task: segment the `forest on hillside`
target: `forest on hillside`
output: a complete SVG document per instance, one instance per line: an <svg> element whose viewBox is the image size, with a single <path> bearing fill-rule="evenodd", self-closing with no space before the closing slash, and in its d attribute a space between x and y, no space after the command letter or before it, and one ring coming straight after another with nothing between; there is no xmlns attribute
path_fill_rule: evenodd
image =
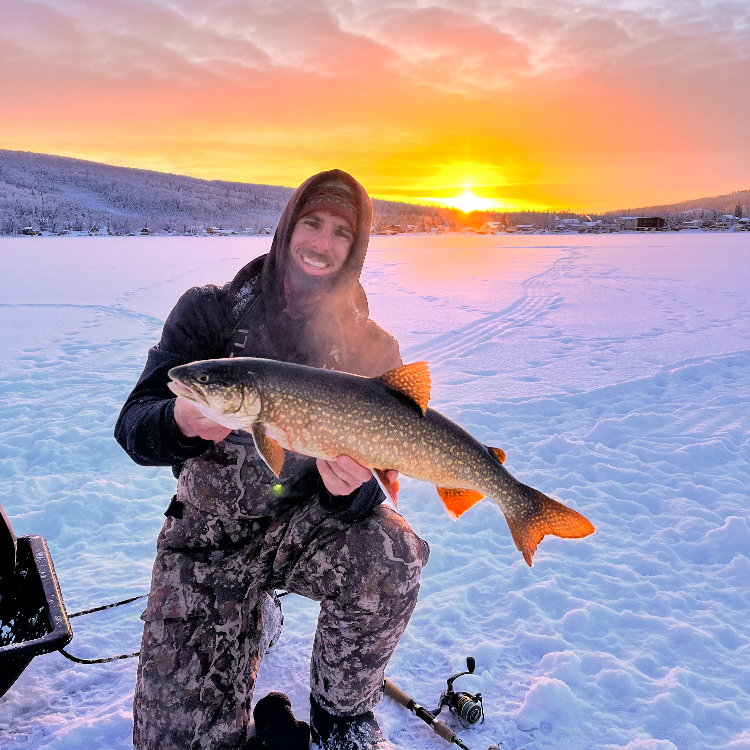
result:
<svg viewBox="0 0 750 750"><path fill-rule="evenodd" d="M207 227L256 233L262 229L274 230L293 189L289 187L201 179L153 171L120 167L64 157L0 149L0 235L20 234L27 227L36 232L87 231L94 226L109 234L139 233L145 226L152 232L177 232L204 231ZM713 218L728 213L748 215L750 192L744 191L670 205L626 210L595 215L563 211L477 211L467 214L457 209L373 199L373 225L376 233L384 230L417 232L448 231L487 227L512 229L521 225L532 225L541 230L552 229L564 219L590 220L625 215L658 215L670 220L681 218Z"/></svg>

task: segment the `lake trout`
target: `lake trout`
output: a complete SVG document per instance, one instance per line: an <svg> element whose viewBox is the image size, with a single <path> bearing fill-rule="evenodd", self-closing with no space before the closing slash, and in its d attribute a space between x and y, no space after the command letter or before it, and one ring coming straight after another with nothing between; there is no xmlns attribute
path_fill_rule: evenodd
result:
<svg viewBox="0 0 750 750"><path fill-rule="evenodd" d="M385 471L394 469L404 475L435 484L446 510L454 520L484 497L493 500L503 511L516 546L529 566L539 543L547 533L565 538L582 538L594 532L594 527L584 516L515 479L504 467L505 454L501 449L485 446L454 422L427 406L430 397L431 381L427 362L418 362L400 367L374 379L330 370L258 358L229 358L194 362L170 369L170 389L178 396L188 399L208 417L228 428L251 432L257 451L272 472L278 477L284 461L284 449L331 461L345 454L371 470L384 492L396 502L397 484L389 482Z"/></svg>

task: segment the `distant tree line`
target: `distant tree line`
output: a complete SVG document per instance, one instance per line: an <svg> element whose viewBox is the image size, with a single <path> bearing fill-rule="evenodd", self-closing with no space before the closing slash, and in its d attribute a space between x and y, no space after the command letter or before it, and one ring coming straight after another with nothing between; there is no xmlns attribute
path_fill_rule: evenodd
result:
<svg viewBox="0 0 750 750"><path fill-rule="evenodd" d="M427 206L387 201L377 199L373 201L373 225L377 233L390 226L397 226L404 231L428 232L434 229L448 231L461 229L465 225L460 217L460 213L454 209L432 206Z"/></svg>
<svg viewBox="0 0 750 750"><path fill-rule="evenodd" d="M723 195L690 200L672 204L652 206L643 208L630 208L617 211L607 212L607 215L618 216L630 216L648 214L661 216L669 220L670 217L683 217L695 212L694 218L704 218L709 219L724 215L734 215L741 218L738 214L741 210L743 216L747 217L750 210L750 189L734 191Z"/></svg>
<svg viewBox="0 0 750 750"><path fill-rule="evenodd" d="M288 187L205 180L145 170L117 167L69 158L0 149L0 234L14 235L29 227L36 231L86 231L94 226L113 234L137 233L146 226L152 231L185 232L210 227L235 230L275 228L293 189ZM713 220L723 214L748 215L750 191L744 190L725 195L676 204L588 215L564 211L475 211L467 214L457 209L378 200L373 200L373 224L376 232L396 226L400 232L456 231L469 227L480 229L494 222L500 228L512 229L521 225L533 225L540 229L552 229L564 219L594 220L626 215L659 215L674 223L687 218Z"/></svg>
<svg viewBox="0 0 750 750"><path fill-rule="evenodd" d="M286 187L204 180L144 170L118 167L62 157L14 151L0 150L0 233L7 235L17 234L27 227L40 231L88 231L92 226L113 234L138 233L144 226L153 231L187 232L191 228L246 229L275 228L293 189ZM529 223L552 228L558 216L579 215L542 212L472 212L467 214L457 209L395 202L375 199L373 203L373 225L376 232L395 225L405 232L455 231L474 226L478 228L488 221L496 221L508 227Z"/></svg>

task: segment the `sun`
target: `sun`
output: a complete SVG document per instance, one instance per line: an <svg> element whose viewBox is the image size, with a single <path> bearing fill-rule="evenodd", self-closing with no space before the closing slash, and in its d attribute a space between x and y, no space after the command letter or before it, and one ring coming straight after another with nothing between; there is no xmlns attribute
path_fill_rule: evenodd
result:
<svg viewBox="0 0 750 750"><path fill-rule="evenodd" d="M446 199L445 204L455 207L466 213L479 210L489 210L497 206L497 201L493 199L479 197L474 195L468 187L464 190L463 194L456 198Z"/></svg>

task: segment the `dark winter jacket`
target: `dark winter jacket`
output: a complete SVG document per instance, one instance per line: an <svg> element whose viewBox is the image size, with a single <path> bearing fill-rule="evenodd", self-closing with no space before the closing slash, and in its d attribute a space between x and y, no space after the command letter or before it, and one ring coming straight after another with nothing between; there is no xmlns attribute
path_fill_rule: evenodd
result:
<svg viewBox="0 0 750 750"><path fill-rule="evenodd" d="M264 357L285 361L317 362L329 368L375 377L402 364L395 339L369 319L366 300L358 280L366 249L362 228L366 223L368 231L372 214L362 210L352 253L359 256L348 273L348 282L340 286L348 291L325 310L325 336L312 339L312 347L306 351L292 329L301 323L281 316L279 295L281 286L269 272L269 264L282 268L297 210L314 181L332 175L345 175L366 196L363 189L346 174L336 171L311 178L295 194L284 212L270 253L251 262L241 270L232 282L222 287L211 285L189 289L180 299L166 321L160 342L149 351L146 367L123 407L115 428L115 438L137 464L151 466L171 465L176 477L185 461L204 455L212 445L211 441L185 437L177 427L174 417L174 396L167 386L169 368L196 360L236 356ZM347 498L333 497L326 491L311 460L311 467L295 484L300 501L317 494L323 506L353 520L365 514L385 498L373 479ZM285 348L285 341L294 343L293 349ZM302 320L303 329L310 322Z"/></svg>

